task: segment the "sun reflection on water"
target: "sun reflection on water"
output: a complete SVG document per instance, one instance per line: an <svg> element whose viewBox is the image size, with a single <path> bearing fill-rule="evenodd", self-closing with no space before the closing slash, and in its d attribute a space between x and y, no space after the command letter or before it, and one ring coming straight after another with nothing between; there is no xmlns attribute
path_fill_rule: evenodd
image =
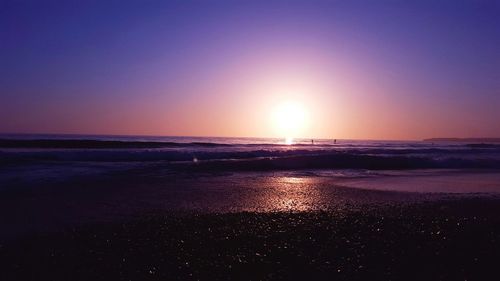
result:
<svg viewBox="0 0 500 281"><path fill-rule="evenodd" d="M261 200L262 205L261 206L268 210L285 211L303 211L316 209L320 209L322 205L320 201L322 197L320 191L315 186L315 179L310 177L279 176L277 177L270 178L265 182L269 189Z"/></svg>

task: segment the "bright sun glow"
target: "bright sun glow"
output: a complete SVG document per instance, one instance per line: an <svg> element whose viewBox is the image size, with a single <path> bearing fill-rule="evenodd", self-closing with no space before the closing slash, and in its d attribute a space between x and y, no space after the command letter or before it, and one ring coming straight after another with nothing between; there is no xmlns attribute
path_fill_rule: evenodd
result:
<svg viewBox="0 0 500 281"><path fill-rule="evenodd" d="M306 120L306 112L304 108L300 103L289 101L280 104L276 107L273 116L277 132L279 135L285 138L285 144L293 144L293 138L298 137L302 132L305 126Z"/></svg>

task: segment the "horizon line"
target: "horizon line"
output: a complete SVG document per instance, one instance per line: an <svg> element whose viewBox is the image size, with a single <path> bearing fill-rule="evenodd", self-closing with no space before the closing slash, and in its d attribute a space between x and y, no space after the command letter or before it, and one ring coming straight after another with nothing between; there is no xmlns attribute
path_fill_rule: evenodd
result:
<svg viewBox="0 0 500 281"><path fill-rule="evenodd" d="M251 136L218 136L196 135L164 135L142 134L113 134L91 133L56 133L52 132L48 133L44 133L10 132L0 132L0 136L3 135L34 135L32 136L41 135L49 135L78 136L99 136L122 137L160 137L169 138L167 137L176 138L211 138L254 139L285 139L285 137L273 137ZM500 137L430 137L418 139L390 139L376 138L372 139L366 138L322 138L324 137L314 138L297 137L293 139L308 140L306 139L323 140L344 140L367 141L422 141L436 139L454 139L458 140L477 139L500 139Z"/></svg>

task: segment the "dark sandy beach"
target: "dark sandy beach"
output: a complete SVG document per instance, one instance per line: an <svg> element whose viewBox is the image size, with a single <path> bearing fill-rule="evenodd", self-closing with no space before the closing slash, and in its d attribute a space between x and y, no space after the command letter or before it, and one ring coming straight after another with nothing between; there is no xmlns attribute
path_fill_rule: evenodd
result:
<svg viewBox="0 0 500 281"><path fill-rule="evenodd" d="M268 280L495 280L497 272L496 265L500 257L500 198L492 193L429 193L367 189L348 187L351 180L348 175L335 180L319 171L221 174L164 174L148 166L147 173L136 169L96 176L73 177L66 180L41 182L35 187L18 187L3 191L1 210L3 240L0 247L0 267L3 280ZM430 183L436 176L425 173L412 177L385 174L383 184L393 184L400 181ZM365 180L372 183L379 178L367 176ZM463 181L465 173L451 172L450 177L461 174ZM447 174L440 170L438 179ZM355 186L361 180L356 177Z"/></svg>
<svg viewBox="0 0 500 281"><path fill-rule="evenodd" d="M476 198L364 208L360 211L335 211L206 213L192 212L179 213L158 212L120 223L94 224L71 228L61 232L39 235L30 235L0 247L0 258L3 280L209 280L214 279L231 280L240 279L251 280L288 279L358 280L496 280L497 270L496 265L500 257L500 203L498 199Z"/></svg>

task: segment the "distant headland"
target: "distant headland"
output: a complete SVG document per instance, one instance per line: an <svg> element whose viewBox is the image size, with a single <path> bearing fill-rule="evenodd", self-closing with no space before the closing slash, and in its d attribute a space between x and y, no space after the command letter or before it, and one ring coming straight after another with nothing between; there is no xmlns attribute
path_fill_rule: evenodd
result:
<svg viewBox="0 0 500 281"><path fill-rule="evenodd" d="M428 138L430 139L425 139L422 141L441 142L459 142L478 143L500 143L500 138Z"/></svg>

